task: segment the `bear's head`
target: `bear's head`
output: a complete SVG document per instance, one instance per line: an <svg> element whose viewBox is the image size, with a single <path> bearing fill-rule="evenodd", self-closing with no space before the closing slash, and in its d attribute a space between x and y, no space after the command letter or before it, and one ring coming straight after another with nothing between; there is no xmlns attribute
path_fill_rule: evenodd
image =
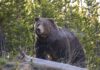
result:
<svg viewBox="0 0 100 70"><path fill-rule="evenodd" d="M35 24L33 25L35 25L34 29L35 27L35 31L37 35L37 36L42 37L47 37L52 31L53 30L57 28L56 24L55 24L53 19L49 18L35 18Z"/></svg>

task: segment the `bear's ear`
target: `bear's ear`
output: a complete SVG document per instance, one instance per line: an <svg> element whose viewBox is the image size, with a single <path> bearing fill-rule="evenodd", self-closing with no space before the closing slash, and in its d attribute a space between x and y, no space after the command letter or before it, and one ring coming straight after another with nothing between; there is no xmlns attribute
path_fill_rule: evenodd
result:
<svg viewBox="0 0 100 70"><path fill-rule="evenodd" d="M48 20L52 23L54 23L54 20L52 18L48 18Z"/></svg>
<svg viewBox="0 0 100 70"><path fill-rule="evenodd" d="M35 18L35 22L36 22L40 19L39 18L40 17Z"/></svg>
<svg viewBox="0 0 100 70"><path fill-rule="evenodd" d="M57 28L57 24L56 26L54 19L50 18L47 20L49 20L54 28Z"/></svg>

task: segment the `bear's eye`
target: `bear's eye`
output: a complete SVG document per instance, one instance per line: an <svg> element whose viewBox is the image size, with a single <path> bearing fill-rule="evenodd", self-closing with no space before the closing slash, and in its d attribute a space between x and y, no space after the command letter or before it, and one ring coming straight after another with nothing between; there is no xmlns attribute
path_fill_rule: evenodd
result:
<svg viewBox="0 0 100 70"><path fill-rule="evenodd" d="M38 26L41 24L39 23L35 24Z"/></svg>
<svg viewBox="0 0 100 70"><path fill-rule="evenodd" d="M36 23L35 25L34 23L34 27L37 27L41 24Z"/></svg>

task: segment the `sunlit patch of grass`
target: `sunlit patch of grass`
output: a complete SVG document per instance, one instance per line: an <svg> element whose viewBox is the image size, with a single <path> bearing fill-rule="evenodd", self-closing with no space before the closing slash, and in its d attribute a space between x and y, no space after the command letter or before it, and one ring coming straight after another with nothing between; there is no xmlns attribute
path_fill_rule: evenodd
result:
<svg viewBox="0 0 100 70"><path fill-rule="evenodd" d="M6 65L7 60L3 58L0 58L0 70L1 70L2 67L5 63Z"/></svg>
<svg viewBox="0 0 100 70"><path fill-rule="evenodd" d="M2 65L6 64L7 61L5 60L7 59L1 58L0 59L0 65Z"/></svg>

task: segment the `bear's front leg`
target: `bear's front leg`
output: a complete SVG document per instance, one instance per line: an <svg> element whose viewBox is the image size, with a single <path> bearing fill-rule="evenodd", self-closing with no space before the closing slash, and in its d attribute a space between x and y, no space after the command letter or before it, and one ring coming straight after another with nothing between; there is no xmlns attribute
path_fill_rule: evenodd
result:
<svg viewBox="0 0 100 70"><path fill-rule="evenodd" d="M43 45L36 43L35 47L36 53L36 58L46 59L45 48L44 50Z"/></svg>

